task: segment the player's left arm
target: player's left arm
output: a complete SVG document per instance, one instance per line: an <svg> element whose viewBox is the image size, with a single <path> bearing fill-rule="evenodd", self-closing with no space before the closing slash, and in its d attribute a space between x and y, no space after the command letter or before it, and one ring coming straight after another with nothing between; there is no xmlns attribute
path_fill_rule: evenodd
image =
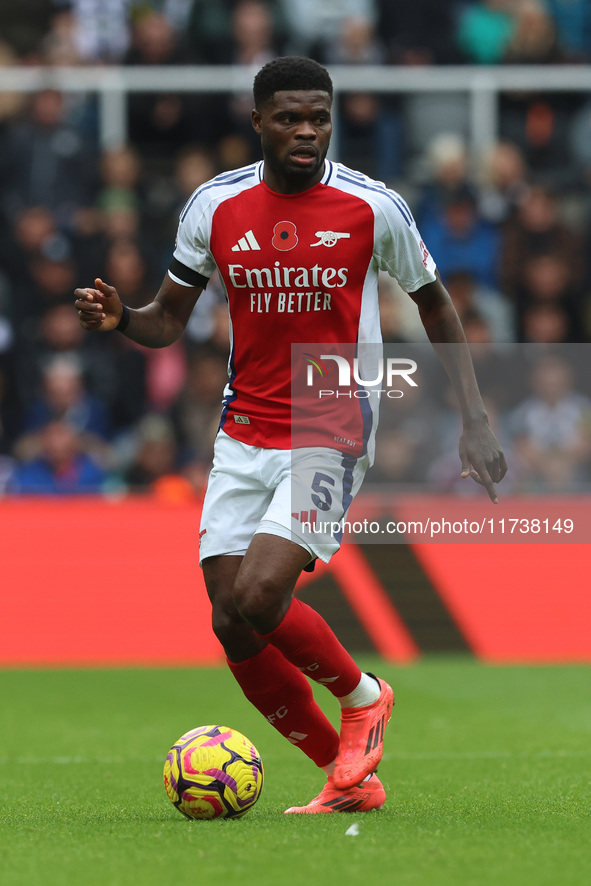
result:
<svg viewBox="0 0 591 886"><path fill-rule="evenodd" d="M449 377L459 401L463 424L463 432L460 442L461 474L464 478L469 476L485 487L492 502L499 503L493 484L500 482L507 470L504 453L489 425L488 417L482 400L475 375L471 357L462 326L450 296L437 273L437 280L421 287L410 295L417 305L423 326Z"/></svg>

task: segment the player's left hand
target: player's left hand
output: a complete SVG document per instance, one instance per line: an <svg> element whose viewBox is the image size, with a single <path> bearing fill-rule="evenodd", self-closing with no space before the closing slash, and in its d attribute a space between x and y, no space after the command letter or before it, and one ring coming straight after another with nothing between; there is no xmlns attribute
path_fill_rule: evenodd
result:
<svg viewBox="0 0 591 886"><path fill-rule="evenodd" d="M116 329L122 314L122 305L116 289L112 286L103 282L101 278L95 278L95 288L77 288L74 293L76 298L74 306L78 313L80 325L88 331L99 331L104 332Z"/></svg>
<svg viewBox="0 0 591 886"><path fill-rule="evenodd" d="M494 485L502 480L507 470L507 465L503 451L486 419L476 424L465 427L459 445L459 450L461 462L461 476L465 478L470 477L485 487L492 502L496 504L498 500Z"/></svg>

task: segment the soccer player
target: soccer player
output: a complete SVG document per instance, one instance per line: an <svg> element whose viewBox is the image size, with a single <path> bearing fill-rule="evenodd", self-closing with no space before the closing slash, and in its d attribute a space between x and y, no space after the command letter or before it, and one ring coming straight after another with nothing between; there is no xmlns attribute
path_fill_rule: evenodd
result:
<svg viewBox="0 0 591 886"><path fill-rule="evenodd" d="M181 212L176 245L167 275L152 303L135 311L122 304L115 289L97 277L94 288L77 289L75 305L85 330L117 330L142 346L165 347L181 336L198 297L217 266L227 294L231 329L229 373L200 530L200 559L213 612L213 629L224 647L229 668L248 699L289 741L296 745L326 773L327 781L316 799L287 813L363 812L383 806L386 794L375 772L383 753L384 731L394 703L391 686L360 669L321 616L292 594L299 574L319 557L327 562L339 546L339 539L305 533L292 506L290 383L292 342L380 342L377 271L386 269L413 298L432 343L455 343L457 348L444 348L441 357L460 400L464 428L460 443L461 473L484 485L493 502L498 501L494 488L506 471L504 456L488 424L458 317L401 196L362 174L326 159L331 133L332 82L326 69L308 58L288 57L268 62L255 76L252 124L261 138L263 161L220 175L196 189ZM307 501L320 503L326 520L338 522L345 514L370 459L371 409L344 439L336 435L313 451L301 478L312 477ZM308 678L324 685L341 705L340 737L315 701Z"/></svg>

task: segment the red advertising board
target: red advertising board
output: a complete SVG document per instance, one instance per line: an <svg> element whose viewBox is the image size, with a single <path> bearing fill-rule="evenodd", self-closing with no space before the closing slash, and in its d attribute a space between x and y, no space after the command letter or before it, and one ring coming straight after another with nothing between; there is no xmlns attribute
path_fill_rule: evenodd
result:
<svg viewBox="0 0 591 886"><path fill-rule="evenodd" d="M103 499L6 499L0 502L0 666L192 665L222 663L224 655L210 627L210 609L198 561L199 501L172 502L134 497L111 501ZM413 544L415 555L471 649L478 657L491 662L591 661L591 595L588 589L591 560L589 544L478 543L473 540L468 544ZM320 565L314 574L303 574L302 584L313 582L329 572L378 652L391 661L408 662L421 652L393 605L388 583L398 581L395 573L380 583L359 546L347 542L328 567ZM396 520L418 519L427 506L425 499L407 497L394 508ZM576 514L589 503L581 499L556 505L563 513ZM462 519L478 520L482 505L461 504ZM486 513L501 514L488 503Z"/></svg>
<svg viewBox="0 0 591 886"><path fill-rule="evenodd" d="M130 498L110 503L102 499L6 500L0 504L0 560L2 617L0 631L0 663L5 665L68 664L84 665L103 664L176 665L219 662L223 655L210 627L209 605L198 562L199 503L169 504L149 499Z"/></svg>

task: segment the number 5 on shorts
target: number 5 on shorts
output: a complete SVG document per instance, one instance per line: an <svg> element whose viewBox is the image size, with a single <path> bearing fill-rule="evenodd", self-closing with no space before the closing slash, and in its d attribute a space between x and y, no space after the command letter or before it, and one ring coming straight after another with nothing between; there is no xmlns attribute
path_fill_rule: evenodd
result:
<svg viewBox="0 0 591 886"><path fill-rule="evenodd" d="M317 471L312 482L312 488L315 494L311 494L311 499L314 505L321 511L329 511L332 504L332 496L329 489L322 485L324 483L334 487L336 481L330 476Z"/></svg>

